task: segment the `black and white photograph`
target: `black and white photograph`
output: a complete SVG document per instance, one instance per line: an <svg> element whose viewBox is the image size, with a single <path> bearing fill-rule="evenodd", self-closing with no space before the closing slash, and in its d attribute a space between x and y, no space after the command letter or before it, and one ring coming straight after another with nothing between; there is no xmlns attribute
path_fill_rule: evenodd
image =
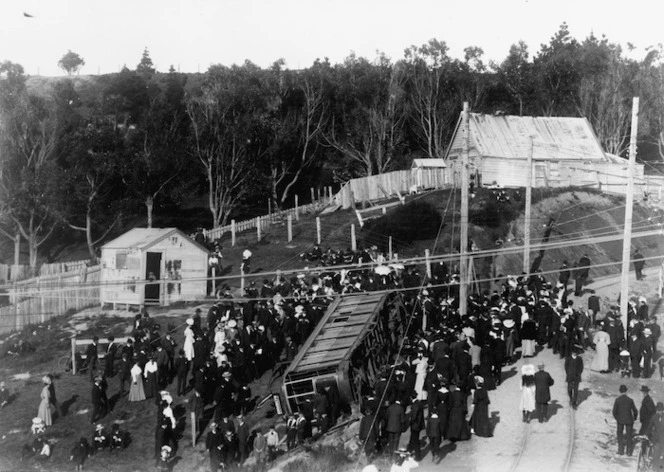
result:
<svg viewBox="0 0 664 472"><path fill-rule="evenodd" d="M0 2L0 323L0 471L229 472L647 472L664 470L664 280L664 38L661 5L651 0L629 2L505 0L450 1L302 0L8 0Z"/></svg>

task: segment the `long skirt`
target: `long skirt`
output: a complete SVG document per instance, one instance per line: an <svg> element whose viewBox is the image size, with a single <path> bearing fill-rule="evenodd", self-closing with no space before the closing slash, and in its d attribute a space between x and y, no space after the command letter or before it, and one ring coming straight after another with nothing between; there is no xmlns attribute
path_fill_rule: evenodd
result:
<svg viewBox="0 0 664 472"><path fill-rule="evenodd" d="M149 372L146 377L144 391L145 389L145 394L146 398L151 398L155 397L158 393L159 389L158 382L158 376L157 372Z"/></svg>
<svg viewBox="0 0 664 472"><path fill-rule="evenodd" d="M49 426L52 425L52 415L50 403L48 399L42 399L39 408L38 412L38 416L44 421L45 426Z"/></svg>
<svg viewBox="0 0 664 472"><path fill-rule="evenodd" d="M132 382L129 393L128 400L132 402L145 400L146 398L143 385L143 381L140 377L136 382Z"/></svg>
<svg viewBox="0 0 664 472"><path fill-rule="evenodd" d="M535 355L535 340L531 339L523 339L522 342L523 357L527 357L525 356L531 357Z"/></svg>
<svg viewBox="0 0 664 472"><path fill-rule="evenodd" d="M470 425L476 435L482 437L492 437L492 430L489 417L489 400L487 392L484 390L479 390L475 392L475 397L474 401L475 405L470 421Z"/></svg>

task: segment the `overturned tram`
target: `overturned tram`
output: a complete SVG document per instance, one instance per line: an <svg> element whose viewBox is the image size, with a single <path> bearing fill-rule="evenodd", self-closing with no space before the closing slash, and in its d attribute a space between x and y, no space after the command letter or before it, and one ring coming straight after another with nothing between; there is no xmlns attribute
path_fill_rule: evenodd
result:
<svg viewBox="0 0 664 472"><path fill-rule="evenodd" d="M329 385L336 384L342 401L348 404L357 404L365 386L373 385L382 370L391 359L391 354L397 350L407 326L407 315L401 293L364 292L340 296L329 306L325 314L285 372L281 391L286 410L290 413L298 411L307 398L313 397L317 391Z"/></svg>

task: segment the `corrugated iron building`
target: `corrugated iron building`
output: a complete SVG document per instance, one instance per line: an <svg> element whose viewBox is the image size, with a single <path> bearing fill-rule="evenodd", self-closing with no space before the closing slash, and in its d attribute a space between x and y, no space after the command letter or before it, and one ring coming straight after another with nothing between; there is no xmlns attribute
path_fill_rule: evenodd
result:
<svg viewBox="0 0 664 472"><path fill-rule="evenodd" d="M490 115L469 113L469 161L471 174L483 185L496 184L505 187L525 187L527 183L527 159L532 154L533 166L533 187L565 187L574 186L595 188L614 193L624 193L626 188L628 161L604 152L588 120L584 118L556 117L529 117L502 115ZM445 158L454 170L454 179L460 181L458 170L463 142L460 118ZM638 186L644 182L644 166L638 163L635 170L635 182Z"/></svg>

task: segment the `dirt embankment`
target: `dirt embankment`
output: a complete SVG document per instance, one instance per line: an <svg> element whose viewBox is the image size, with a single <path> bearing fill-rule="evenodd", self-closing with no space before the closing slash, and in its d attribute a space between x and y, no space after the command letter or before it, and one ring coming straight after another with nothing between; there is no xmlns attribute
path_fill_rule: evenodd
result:
<svg viewBox="0 0 664 472"><path fill-rule="evenodd" d="M572 191L542 199L532 205L531 230L531 245L545 242L545 234L548 226L552 221L553 225L548 241L552 243L570 242L560 248L548 249L542 253L538 250L533 250L530 255L531 263L541 254L540 268L545 272L557 273L564 260L568 261L570 268L586 253L592 262L591 277L596 277L619 273L621 269L623 238L599 243L587 243L571 240L581 240L596 237L622 234L624 228L625 204L624 198L581 191ZM519 252L496 256L490 265L486 263L484 272L477 275L484 277L522 273L523 257ZM633 213L633 232L661 229L661 212L658 207L636 204ZM664 248L664 242L659 235L632 239L631 255L638 248L646 258L658 258ZM510 223L504 230L503 248L523 248L523 239L524 217L523 212L518 218ZM660 265L660 259L651 259L646 261L646 265L651 267ZM474 229L481 232L481 228Z"/></svg>

